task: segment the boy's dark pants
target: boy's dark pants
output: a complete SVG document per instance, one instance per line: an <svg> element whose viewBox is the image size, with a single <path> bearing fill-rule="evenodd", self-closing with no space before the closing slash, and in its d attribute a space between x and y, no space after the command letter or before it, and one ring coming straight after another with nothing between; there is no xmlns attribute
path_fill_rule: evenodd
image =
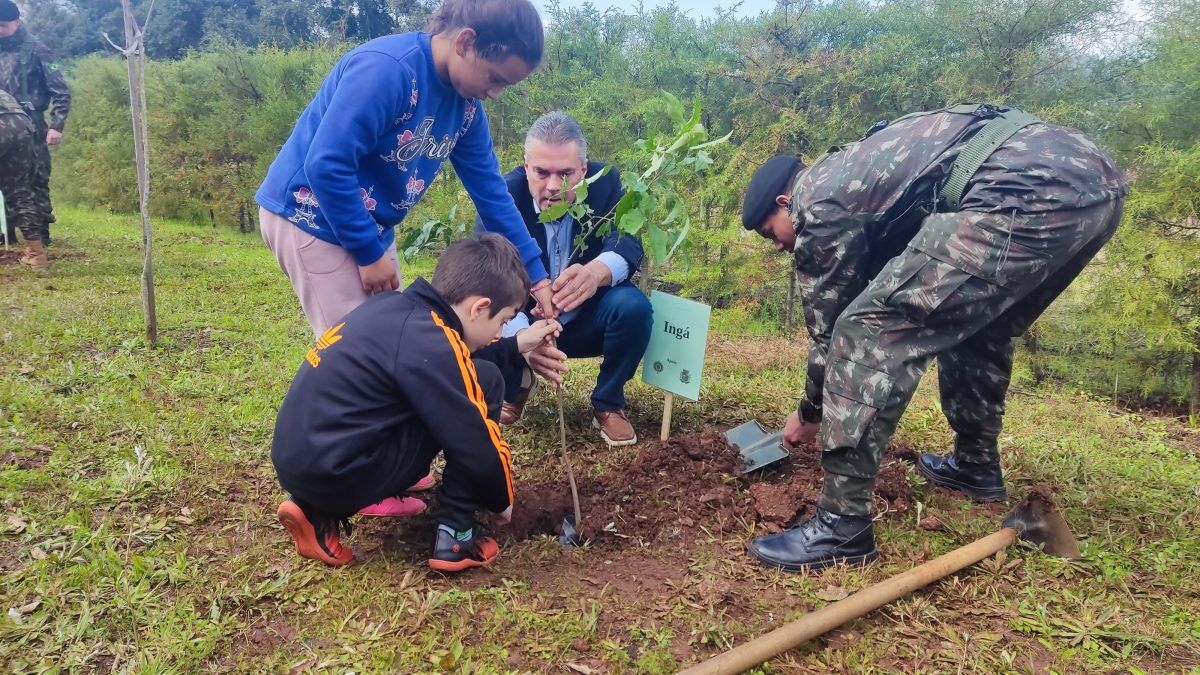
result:
<svg viewBox="0 0 1200 675"><path fill-rule="evenodd" d="M418 422L404 426L385 450L403 458L407 465L394 485L381 486L376 490L359 494L346 494L345 499L334 502L327 499L307 501L304 494L291 491L288 485L282 485L310 519L343 519L352 516L360 509L388 497L402 494L430 471L431 462L441 450L426 426ZM438 508L438 521L461 531L475 526L474 514L480 508L474 497L474 489L454 469L454 465L448 463L437 494ZM488 406L488 416L498 423L504 392L504 382L499 369L493 362L473 358L473 363ZM455 420L443 420L447 424L453 424Z"/></svg>

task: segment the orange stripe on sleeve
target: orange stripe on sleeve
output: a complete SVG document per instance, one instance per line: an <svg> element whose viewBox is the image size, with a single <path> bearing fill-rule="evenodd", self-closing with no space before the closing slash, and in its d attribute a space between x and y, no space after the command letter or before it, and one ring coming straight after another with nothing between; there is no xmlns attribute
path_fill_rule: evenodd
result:
<svg viewBox="0 0 1200 675"><path fill-rule="evenodd" d="M498 454L505 474L506 486L510 503L514 502L515 498L511 472L511 450L508 444L501 436L499 425L488 417L486 401L467 347L457 332L447 326L435 312L431 311L430 314L435 324L442 329L456 358L463 380L465 392L480 414L488 430L490 439Z"/></svg>

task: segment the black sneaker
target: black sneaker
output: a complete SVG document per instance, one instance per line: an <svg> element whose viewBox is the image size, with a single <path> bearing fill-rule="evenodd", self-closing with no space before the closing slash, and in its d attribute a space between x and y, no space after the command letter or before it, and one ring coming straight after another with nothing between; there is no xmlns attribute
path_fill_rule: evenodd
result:
<svg viewBox="0 0 1200 675"><path fill-rule="evenodd" d="M926 453L919 456L916 466L918 473L936 485L961 492L977 502L993 502L1006 500L1007 495L1000 464L959 464L954 456L944 457Z"/></svg>
<svg viewBox="0 0 1200 675"><path fill-rule="evenodd" d="M431 555L428 561L429 566L436 571L447 573L459 572L474 567L481 567L489 565L497 558L500 550L494 539L476 534L473 529L462 532L456 532L448 526L439 525L435 530Z"/></svg>
<svg viewBox="0 0 1200 675"><path fill-rule="evenodd" d="M792 529L780 533L758 537L751 542L748 549L762 564L790 571L817 570L839 563L862 564L875 559L878 555L874 542L872 522L868 517L840 515L818 508L816 514L809 520Z"/></svg>

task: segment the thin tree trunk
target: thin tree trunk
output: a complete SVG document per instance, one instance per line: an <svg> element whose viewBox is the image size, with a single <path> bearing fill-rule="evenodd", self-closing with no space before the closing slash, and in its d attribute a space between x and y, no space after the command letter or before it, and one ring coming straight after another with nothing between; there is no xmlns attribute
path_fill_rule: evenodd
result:
<svg viewBox="0 0 1200 675"><path fill-rule="evenodd" d="M1200 421L1200 334L1198 332L1196 350L1192 356L1191 383L1190 398L1189 407L1190 419Z"/></svg>
<svg viewBox="0 0 1200 675"><path fill-rule="evenodd" d="M153 234L148 211L149 189L149 174L147 144L147 107L145 93L143 36L133 16L129 0L120 0L124 17L125 39L125 54L127 61L135 155L137 174L144 257L141 286L147 344L153 347L157 345L157 326L153 271L152 244Z"/></svg>

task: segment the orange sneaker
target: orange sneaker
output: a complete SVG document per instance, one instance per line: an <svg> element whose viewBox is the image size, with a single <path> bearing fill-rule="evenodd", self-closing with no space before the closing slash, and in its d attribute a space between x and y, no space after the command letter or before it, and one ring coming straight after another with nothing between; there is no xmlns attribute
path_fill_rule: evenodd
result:
<svg viewBox="0 0 1200 675"><path fill-rule="evenodd" d="M351 548L341 545L338 531L339 525L338 520L330 519L324 523L314 524L295 501L288 499L281 503L277 510L278 520L292 536L298 553L303 557L321 561L331 566L343 566L354 560Z"/></svg>
<svg viewBox="0 0 1200 675"><path fill-rule="evenodd" d="M440 525L436 528L431 556L428 561L429 566L436 571L447 573L460 572L470 568L490 565L499 556L500 548L493 538L481 536L475 536L472 530L455 534L448 526Z"/></svg>

